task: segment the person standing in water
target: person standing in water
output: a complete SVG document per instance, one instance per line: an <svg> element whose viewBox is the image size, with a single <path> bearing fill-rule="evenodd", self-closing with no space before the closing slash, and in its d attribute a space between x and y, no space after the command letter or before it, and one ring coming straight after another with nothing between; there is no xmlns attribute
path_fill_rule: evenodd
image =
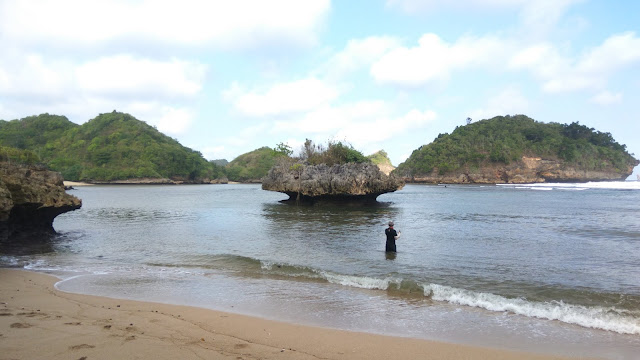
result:
<svg viewBox="0 0 640 360"><path fill-rule="evenodd" d="M385 229L386 241L386 252L396 252L396 245L395 241L399 238L400 234L394 229L394 225L393 221L388 222L389 227Z"/></svg>

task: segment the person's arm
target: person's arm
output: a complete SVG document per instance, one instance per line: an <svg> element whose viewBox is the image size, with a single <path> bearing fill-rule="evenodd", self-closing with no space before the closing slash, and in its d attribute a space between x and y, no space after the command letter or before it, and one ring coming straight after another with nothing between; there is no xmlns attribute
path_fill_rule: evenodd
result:
<svg viewBox="0 0 640 360"><path fill-rule="evenodd" d="M397 240L400 236L401 235L400 231L396 231L396 235L394 236L394 240L395 239Z"/></svg>

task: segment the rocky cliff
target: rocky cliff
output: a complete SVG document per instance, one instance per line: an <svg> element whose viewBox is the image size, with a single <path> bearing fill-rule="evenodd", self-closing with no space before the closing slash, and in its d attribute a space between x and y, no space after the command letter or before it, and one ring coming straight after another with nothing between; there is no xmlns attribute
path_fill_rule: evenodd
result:
<svg viewBox="0 0 640 360"><path fill-rule="evenodd" d="M281 192L289 195L289 200L294 201L313 202L325 200L336 201L375 201L379 195L401 189L404 185L403 181L393 176L388 176L381 172L377 166L372 164L351 163L329 166L324 164L311 165L283 163L274 166L262 180L262 189L267 190Z"/></svg>
<svg viewBox="0 0 640 360"><path fill-rule="evenodd" d="M597 171L593 170L583 170L567 165L561 161L529 157L522 157L521 160L507 165L495 165L464 169L442 175L438 174L438 169L434 169L430 174L403 178L408 182L431 183L472 184L521 183L562 182L614 181L626 179L633 172L633 166L628 167L627 172L621 172L614 169Z"/></svg>
<svg viewBox="0 0 640 360"><path fill-rule="evenodd" d="M6 162L0 162L0 240L23 234L42 232L53 232L52 224L55 217L62 213L80 208L81 200L65 192L61 173L51 171L39 166L17 164Z"/></svg>

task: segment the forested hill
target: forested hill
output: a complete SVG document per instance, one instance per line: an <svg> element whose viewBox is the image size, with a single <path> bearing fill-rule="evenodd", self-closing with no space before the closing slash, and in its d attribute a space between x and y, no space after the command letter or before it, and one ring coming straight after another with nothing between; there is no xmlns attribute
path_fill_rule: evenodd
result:
<svg viewBox="0 0 640 360"><path fill-rule="evenodd" d="M4 146L33 151L49 168L61 172L65 180L82 181L107 181L140 178L162 178L188 182L206 182L212 179L224 177L223 168L204 159L200 153L183 146L175 140L161 133L152 127L128 114L115 112L102 114L81 125L73 123L63 116L44 114L11 121L0 121L0 145Z"/></svg>
<svg viewBox="0 0 640 360"><path fill-rule="evenodd" d="M260 179L266 175L270 168L274 166L278 157L286 155L268 147L262 147L241 155L232 160L226 167L229 180L241 182L260 182Z"/></svg>
<svg viewBox="0 0 640 360"><path fill-rule="evenodd" d="M626 151L626 146L616 142L609 133L600 132L575 122L570 124L542 123L523 115L515 116L500 116L458 127L450 134L440 134L432 143L420 147L403 163L398 166L394 173L409 180L429 182L478 183L564 181L582 181L623 179L630 175L638 161Z"/></svg>

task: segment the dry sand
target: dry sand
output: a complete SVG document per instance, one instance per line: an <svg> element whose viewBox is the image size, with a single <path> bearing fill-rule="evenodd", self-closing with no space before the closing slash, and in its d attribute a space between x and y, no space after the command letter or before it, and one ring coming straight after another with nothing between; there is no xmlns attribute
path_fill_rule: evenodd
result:
<svg viewBox="0 0 640 360"><path fill-rule="evenodd" d="M89 186L93 185L93 184L82 182L67 181L63 181L63 185L66 187L73 186Z"/></svg>
<svg viewBox="0 0 640 360"><path fill-rule="evenodd" d="M413 339L392 337L304 326L191 307L123 300L61 292L53 288L57 278L45 274L9 269L0 269L0 359L235 359L487 359L561 359L556 357L481 348Z"/></svg>

